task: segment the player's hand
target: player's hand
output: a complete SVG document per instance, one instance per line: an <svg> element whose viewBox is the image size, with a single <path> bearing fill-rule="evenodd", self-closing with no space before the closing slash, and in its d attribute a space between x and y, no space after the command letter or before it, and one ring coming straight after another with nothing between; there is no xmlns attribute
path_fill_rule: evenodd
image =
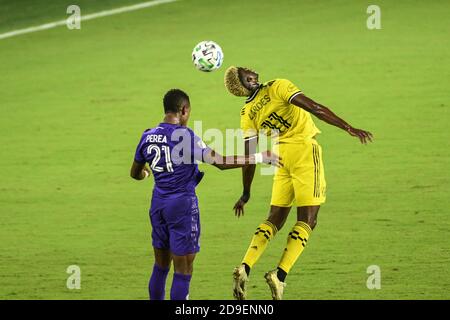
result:
<svg viewBox="0 0 450 320"><path fill-rule="evenodd" d="M248 201L250 198L250 194L246 194L244 193L239 199L234 206L235 216L239 217L244 215L244 206Z"/></svg>
<svg viewBox="0 0 450 320"><path fill-rule="evenodd" d="M149 171L151 170L146 167L144 167L143 171L144 175L144 179L149 177L151 172Z"/></svg>
<svg viewBox="0 0 450 320"><path fill-rule="evenodd" d="M263 157L263 163L271 165L278 167L282 167L283 165L281 161L282 158L280 157L276 154L270 151L265 151L261 153Z"/></svg>
<svg viewBox="0 0 450 320"><path fill-rule="evenodd" d="M347 131L351 136L358 137L363 144L367 144L368 141L372 142L373 136L370 132L359 129L356 129L352 127L351 127L347 129Z"/></svg>

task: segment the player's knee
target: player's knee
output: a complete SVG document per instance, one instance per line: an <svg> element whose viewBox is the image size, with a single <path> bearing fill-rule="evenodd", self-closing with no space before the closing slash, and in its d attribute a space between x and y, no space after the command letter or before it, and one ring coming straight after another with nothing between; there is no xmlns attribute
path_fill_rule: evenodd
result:
<svg viewBox="0 0 450 320"><path fill-rule="evenodd" d="M307 214L309 215L302 215L298 217L298 221L302 221L309 225L312 231L316 226L317 224L317 215L311 214Z"/></svg>
<svg viewBox="0 0 450 320"><path fill-rule="evenodd" d="M189 255L181 256L175 256L173 257L174 267L174 271L181 274L188 275L192 275L194 262L195 254L187 254Z"/></svg>
<svg viewBox="0 0 450 320"><path fill-rule="evenodd" d="M278 232L280 230L281 230L285 223L285 220L276 220L274 221L273 222L271 221L276 227Z"/></svg>
<svg viewBox="0 0 450 320"><path fill-rule="evenodd" d="M287 217L289 213L290 208L277 208L272 206L269 214L268 221L275 225L278 231L283 227L287 219Z"/></svg>
<svg viewBox="0 0 450 320"><path fill-rule="evenodd" d="M312 207L299 207L297 213L297 219L298 221L302 221L308 224L312 230L316 227L319 208L318 206L314 207L310 206Z"/></svg>
<svg viewBox="0 0 450 320"><path fill-rule="evenodd" d="M317 214L310 214L309 216L308 214L307 222L306 222L311 228L312 231L316 226L317 224Z"/></svg>
<svg viewBox="0 0 450 320"><path fill-rule="evenodd" d="M193 265L181 264L183 265L174 266L174 269L176 273L187 275L191 275L193 271Z"/></svg>

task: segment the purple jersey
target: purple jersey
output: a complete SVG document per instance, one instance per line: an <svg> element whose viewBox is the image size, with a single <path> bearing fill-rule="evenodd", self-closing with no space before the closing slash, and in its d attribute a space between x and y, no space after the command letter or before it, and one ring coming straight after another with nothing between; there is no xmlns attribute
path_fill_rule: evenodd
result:
<svg viewBox="0 0 450 320"><path fill-rule="evenodd" d="M203 156L208 149L199 137L189 128L174 124L165 123L161 123L156 127L145 131L142 136L136 150L135 157L135 161L141 163L149 163L151 169L155 180L154 195L161 198L182 196L183 195L195 195L195 187L199 183L203 176L203 172L199 171L197 161L203 161Z"/></svg>

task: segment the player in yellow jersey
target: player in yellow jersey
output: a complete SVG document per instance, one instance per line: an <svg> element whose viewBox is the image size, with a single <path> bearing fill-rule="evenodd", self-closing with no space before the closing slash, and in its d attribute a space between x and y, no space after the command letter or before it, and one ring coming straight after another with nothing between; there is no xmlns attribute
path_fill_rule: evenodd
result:
<svg viewBox="0 0 450 320"><path fill-rule="evenodd" d="M233 296L239 300L245 300L247 294L246 285L250 271L266 248L268 243L283 226L294 202L297 208L297 222L289 233L286 246L276 269L266 273L265 278L271 290L273 300L282 300L286 276L302 252L317 222L317 216L321 204L325 202L326 184L322 159L322 150L315 137L320 132L313 122L311 114L328 123L344 130L364 143L373 140L370 132L354 128L327 108L304 95L293 83L285 79L276 79L262 84L258 83L258 74L246 68L238 67L229 67L225 73L225 86L232 95L248 97L241 111L241 128L244 132L246 154L255 154L259 131L264 129L266 134L278 134L276 140L279 155L283 160L284 166L276 171L273 182L271 203L269 216L256 230L241 264L235 268L233 275L234 279ZM235 213L238 217L244 214L244 206L250 198L250 190L255 170L255 165L247 165L243 169L243 194L234 206Z"/></svg>

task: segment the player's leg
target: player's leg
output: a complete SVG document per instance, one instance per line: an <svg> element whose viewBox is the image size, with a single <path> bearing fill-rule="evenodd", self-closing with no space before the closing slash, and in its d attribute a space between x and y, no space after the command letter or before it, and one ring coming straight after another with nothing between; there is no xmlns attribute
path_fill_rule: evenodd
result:
<svg viewBox="0 0 450 320"><path fill-rule="evenodd" d="M165 292L165 286L168 273L170 268L171 260L171 255L170 250L166 249L160 249L154 247L155 262L152 273L149 283L149 295L151 300L164 300Z"/></svg>
<svg viewBox="0 0 450 320"><path fill-rule="evenodd" d="M169 241L169 233L167 224L163 217L164 203L163 199L153 197L150 210L150 217L152 228L152 244L154 249L155 261L149 283L148 287L150 300L164 300L165 296L165 289L167 276L170 268L171 256L169 249L170 246Z"/></svg>
<svg viewBox="0 0 450 320"><path fill-rule="evenodd" d="M192 274L195 255L199 250L200 224L199 216L198 201L195 196L181 197L171 200L167 207L167 213L165 216L169 224L170 236L170 249L172 253L172 257L174 266L174 275L170 294L172 300L186 300L189 296L189 290Z"/></svg>
<svg viewBox="0 0 450 320"><path fill-rule="evenodd" d="M321 203L325 202L325 180L320 147L315 140L300 146L298 151L293 145L290 151L298 153L298 165L293 167L292 173L296 202L298 206L297 211L297 221L289 233L286 245L279 263L277 269L270 271L265 276L271 290L273 299L280 300L283 294L286 276L302 253L313 230L317 222L317 216Z"/></svg>
<svg viewBox="0 0 450 320"><path fill-rule="evenodd" d="M282 228L290 211L291 207L285 207L271 206L269 217L257 227L256 231L253 236L249 246L241 264L233 270L233 296L238 300L245 300L247 293L246 286L251 269L253 266L259 259L266 248L269 242L275 235L278 230Z"/></svg>
<svg viewBox="0 0 450 320"><path fill-rule="evenodd" d="M174 276L171 291L171 300L188 300L189 296L189 290L193 269L193 265L195 257L195 253L182 256L172 255L173 259L174 269Z"/></svg>
<svg viewBox="0 0 450 320"><path fill-rule="evenodd" d="M268 218L257 227L256 231L253 236L251 242L243 259L242 263L248 276L252 267L259 259L270 241L283 226L287 218L290 211L291 207L283 207L271 205L270 212Z"/></svg>
<svg viewBox="0 0 450 320"><path fill-rule="evenodd" d="M272 205L271 204L270 212L267 221L271 222L276 228L279 232L284 225L291 209L291 206L283 207Z"/></svg>
<svg viewBox="0 0 450 320"><path fill-rule="evenodd" d="M309 206L297 207L297 221L306 223L310 228L311 230L315 230L314 229L317 224L317 219L320 207L320 205L315 205L317 206Z"/></svg>
<svg viewBox="0 0 450 320"><path fill-rule="evenodd" d="M297 208L297 222L289 233L286 246L277 269L277 276L280 281L284 282L288 272L289 272L303 251L307 244L309 238L317 222L317 217L320 206L305 206Z"/></svg>
<svg viewBox="0 0 450 320"><path fill-rule="evenodd" d="M265 250L269 242L276 234L278 230L282 228L290 211L294 196L293 185L285 164L285 167L278 169L275 175L272 190L272 196L269 217L258 226L252 238L249 246L240 266L235 268L233 274L233 296L240 301L246 299L246 285L250 271L253 266L259 259Z"/></svg>

